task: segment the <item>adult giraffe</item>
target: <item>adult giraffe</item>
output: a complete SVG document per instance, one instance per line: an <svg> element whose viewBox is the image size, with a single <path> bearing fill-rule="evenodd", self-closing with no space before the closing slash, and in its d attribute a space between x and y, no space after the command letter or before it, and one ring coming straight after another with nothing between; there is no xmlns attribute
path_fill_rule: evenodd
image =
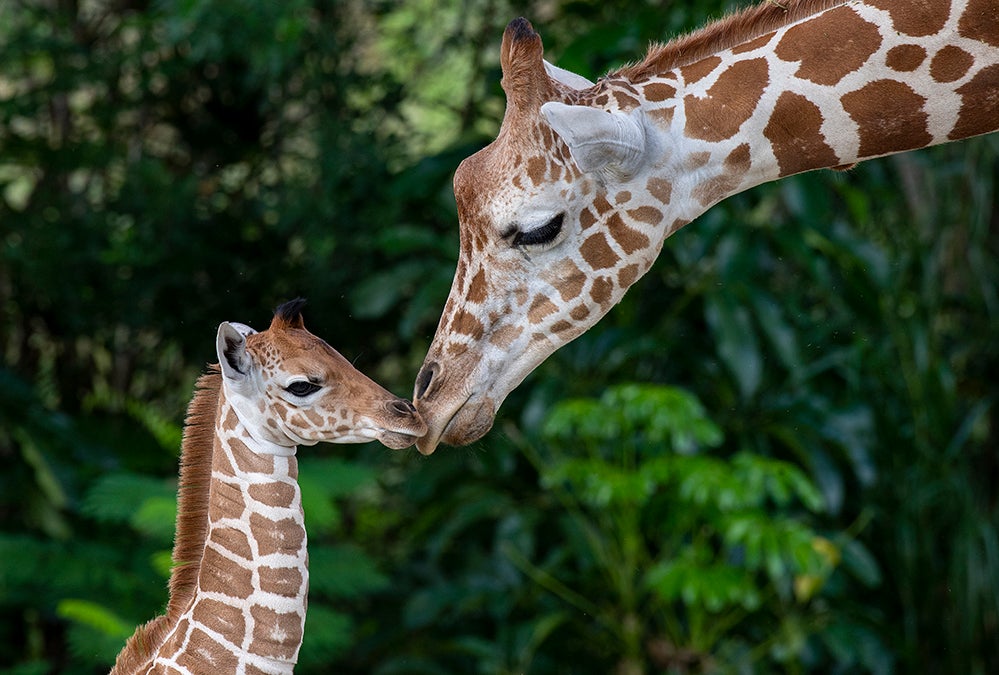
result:
<svg viewBox="0 0 999 675"><path fill-rule="evenodd" d="M429 429L416 446L428 455L441 443L464 445L486 434L504 397L550 354L594 325L652 265L667 237L724 198L767 181L817 168L845 168L861 160L965 138L999 129L999 0L770 0L678 40L651 49L643 61L612 73L595 83L544 62L541 39L526 19L513 20L502 35L501 62L507 109L496 140L460 164L454 178L461 242L456 274L436 334L414 386L414 400Z"/></svg>
<svg viewBox="0 0 999 675"><path fill-rule="evenodd" d="M303 637L308 585L306 534L297 475L296 447L320 442L353 443L377 439L390 448L409 447L426 428L411 404L393 395L360 373L329 345L306 330L301 316L302 300L294 300L279 307L268 330L259 333L242 324L222 323L217 334L218 365L200 378L188 412L182 447L177 523L167 613L139 628L119 655L111 675L170 673L178 675L292 673Z"/></svg>

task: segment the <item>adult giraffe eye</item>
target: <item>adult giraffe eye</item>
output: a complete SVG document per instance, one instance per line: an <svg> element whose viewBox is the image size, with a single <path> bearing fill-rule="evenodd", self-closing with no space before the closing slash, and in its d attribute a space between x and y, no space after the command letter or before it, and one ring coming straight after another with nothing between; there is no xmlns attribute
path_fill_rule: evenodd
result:
<svg viewBox="0 0 999 675"><path fill-rule="evenodd" d="M513 246L526 246L546 244L554 240L561 231L565 213L559 213L542 226L529 231L516 233L512 242Z"/></svg>
<svg viewBox="0 0 999 675"><path fill-rule="evenodd" d="M321 388L320 385L307 381L295 381L285 387L285 390L295 396L300 397L305 397L317 391Z"/></svg>

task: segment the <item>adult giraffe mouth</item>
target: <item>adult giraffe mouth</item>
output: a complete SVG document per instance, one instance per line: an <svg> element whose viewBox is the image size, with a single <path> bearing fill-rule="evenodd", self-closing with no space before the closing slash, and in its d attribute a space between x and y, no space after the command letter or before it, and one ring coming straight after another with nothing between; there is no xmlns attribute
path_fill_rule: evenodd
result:
<svg viewBox="0 0 999 675"><path fill-rule="evenodd" d="M417 440L416 445L419 452L424 455L431 455L441 443L458 446L469 444L483 437L492 426L496 409L490 397L478 397L474 394L470 394L450 411L426 406L425 401L417 400L416 406L427 425L427 433Z"/></svg>

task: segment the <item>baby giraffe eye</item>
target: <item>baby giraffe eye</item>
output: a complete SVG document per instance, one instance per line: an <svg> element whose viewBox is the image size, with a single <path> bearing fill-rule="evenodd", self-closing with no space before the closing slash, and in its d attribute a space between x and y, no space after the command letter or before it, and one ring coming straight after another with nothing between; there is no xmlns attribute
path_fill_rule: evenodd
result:
<svg viewBox="0 0 999 675"><path fill-rule="evenodd" d="M299 380L291 383L285 387L285 390L295 396L300 397L305 397L319 390L321 386L315 383L309 381Z"/></svg>
<svg viewBox="0 0 999 675"><path fill-rule="evenodd" d="M520 231L516 232L512 242L512 246L523 246L540 245L549 243L555 239L561 231L565 213L559 213L542 226L526 232Z"/></svg>

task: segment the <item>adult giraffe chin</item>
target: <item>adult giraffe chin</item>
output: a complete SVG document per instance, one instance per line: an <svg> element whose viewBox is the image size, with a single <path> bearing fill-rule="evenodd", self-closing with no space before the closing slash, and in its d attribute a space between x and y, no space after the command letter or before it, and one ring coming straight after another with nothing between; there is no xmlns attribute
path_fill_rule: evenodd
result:
<svg viewBox="0 0 999 675"><path fill-rule="evenodd" d="M456 274L437 331L414 387L414 402L430 430L417 444L421 453L431 454L440 442L465 445L485 435L505 397L550 354L594 325L652 265L667 237L724 198L765 182L812 169L847 167L859 161L999 130L999 0L791 0L765 3L715 23L680 40L652 48L643 61L612 73L595 83L544 62L541 39L526 19L513 20L502 37L501 62L507 109L496 140L460 164L454 178L461 242Z"/></svg>

